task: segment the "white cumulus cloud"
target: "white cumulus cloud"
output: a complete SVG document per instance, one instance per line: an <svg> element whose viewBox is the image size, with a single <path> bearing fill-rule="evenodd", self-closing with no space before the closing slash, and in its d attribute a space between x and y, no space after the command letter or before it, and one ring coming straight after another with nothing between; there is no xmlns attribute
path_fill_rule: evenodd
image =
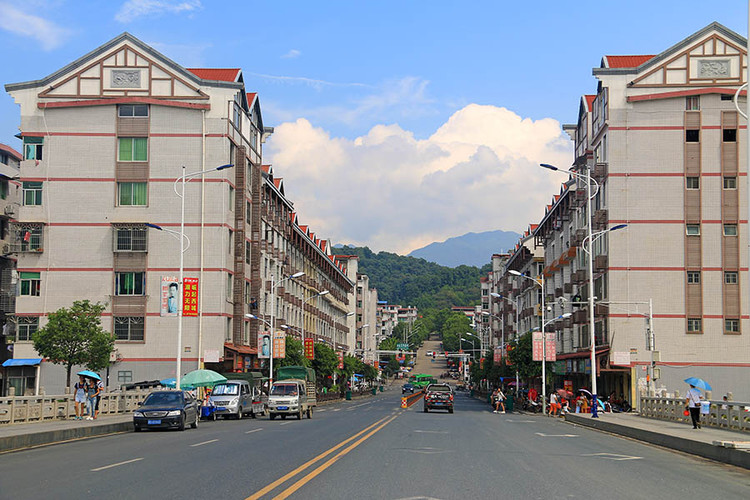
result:
<svg viewBox="0 0 750 500"><path fill-rule="evenodd" d="M12 6L7 3L3 2L0 5L0 29L19 35L32 38L38 41L44 50L52 50L61 45L70 33L69 31L44 18L27 13Z"/></svg>
<svg viewBox="0 0 750 500"><path fill-rule="evenodd" d="M282 56L282 58L290 59L299 57L301 55L301 51L295 49L291 49L291 50Z"/></svg>
<svg viewBox="0 0 750 500"><path fill-rule="evenodd" d="M274 166L275 175L284 178L286 193L294 203L302 224L308 224L316 234L336 242L370 246L374 249L405 253L430 243L466 233L499 229L521 231L541 218L544 208L566 177L538 167L539 162L568 166L572 159L572 146L557 121L552 119L530 120L502 107L471 104L459 110L429 138L421 140L397 125L379 125L355 140L333 137L304 118L278 125L266 146L266 156Z"/></svg>
<svg viewBox="0 0 750 500"><path fill-rule="evenodd" d="M122 6L115 16L116 20L122 23L127 23L139 17L147 15L176 14L195 11L201 9L201 4L200 0L128 0Z"/></svg>

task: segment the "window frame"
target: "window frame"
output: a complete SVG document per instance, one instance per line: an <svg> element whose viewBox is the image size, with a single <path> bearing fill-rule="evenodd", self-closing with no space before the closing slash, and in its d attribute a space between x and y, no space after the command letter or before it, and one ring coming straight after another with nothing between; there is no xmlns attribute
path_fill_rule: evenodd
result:
<svg viewBox="0 0 750 500"><path fill-rule="evenodd" d="M27 296L36 297L40 296L41 282L41 272L19 272L19 296Z"/></svg>
<svg viewBox="0 0 750 500"><path fill-rule="evenodd" d="M700 224L686 224L685 229L686 227L686 235L689 236L700 236L701 234L701 229ZM697 232L690 233L692 227L693 229L697 228Z"/></svg>
<svg viewBox="0 0 750 500"><path fill-rule="evenodd" d="M686 111L700 111L700 96L686 96Z"/></svg>
<svg viewBox="0 0 750 500"><path fill-rule="evenodd" d="M735 318L724 318L724 333L736 334L740 333L740 323L739 319Z"/></svg>
<svg viewBox="0 0 750 500"><path fill-rule="evenodd" d="M129 227L131 226L122 227L114 226L114 252L119 253L143 253L148 251L148 231L146 227ZM143 248L134 248L136 245L134 235L135 232L143 233L142 244ZM141 239L139 237L136 244L141 245ZM126 232L130 233L128 236L122 235ZM127 244L127 248L124 248L125 244Z"/></svg>
<svg viewBox="0 0 750 500"><path fill-rule="evenodd" d="M688 333L702 333L702 318L687 318L686 329ZM695 328L696 326L697 324L697 328Z"/></svg>
<svg viewBox="0 0 750 500"><path fill-rule="evenodd" d="M687 271L687 275L686 279L688 284L700 284L701 282L701 271Z"/></svg>
<svg viewBox="0 0 750 500"><path fill-rule="evenodd" d="M688 143L700 143L700 129L685 129L685 142Z"/></svg>
<svg viewBox="0 0 750 500"><path fill-rule="evenodd" d="M148 137L118 137L117 146L117 162L148 162L149 155L148 146ZM145 141L145 159L140 159L136 158L136 147L137 141ZM131 141L130 146L130 159L126 159L122 157L123 147L123 141Z"/></svg>
<svg viewBox="0 0 750 500"><path fill-rule="evenodd" d="M739 284L739 273L736 271L724 271L723 276L723 283L727 285L735 285Z"/></svg>
<svg viewBox="0 0 750 500"><path fill-rule="evenodd" d="M115 316L113 319L113 337L116 342L145 342L145 317L141 316ZM126 325L125 338L122 338L122 329L119 330L120 337L118 337L118 325ZM140 332L136 330L134 333L133 325L140 326ZM137 338L139 333L141 338Z"/></svg>
<svg viewBox="0 0 750 500"><path fill-rule="evenodd" d="M33 334L39 329L39 316L21 316L16 319L17 322L16 327L16 342L31 342ZM25 338L21 338L21 332L25 331Z"/></svg>
<svg viewBox="0 0 750 500"><path fill-rule="evenodd" d="M115 274L115 296L121 296L125 297L134 296L144 296L146 289L146 271L117 271ZM128 287L127 281L123 283L123 279L128 275L132 275L132 287L133 285L132 293L127 293L127 289L125 289L125 293L121 293L124 291L120 287ZM138 292L139 282L140 282L140 294ZM138 279L140 274L140 280Z"/></svg>
<svg viewBox="0 0 750 500"><path fill-rule="evenodd" d="M737 177L735 176L724 176L723 179L723 189L728 190L736 190L737 188ZM728 184L732 184L729 187Z"/></svg>
<svg viewBox="0 0 750 500"><path fill-rule="evenodd" d="M149 106L146 104L119 104L118 107L118 117L123 118L148 118L150 113L149 112ZM145 109L146 114L136 114L135 112L137 108L140 109ZM132 114L123 114L123 110L127 110L128 109L132 110Z"/></svg>
<svg viewBox="0 0 750 500"><path fill-rule="evenodd" d="M723 236L728 237L737 237L738 235L738 225L736 224L723 224L723 228L722 226L723 232Z"/></svg>
<svg viewBox="0 0 750 500"><path fill-rule="evenodd" d="M149 183L145 181L141 182L128 181L124 182L117 182L117 192L116 194L118 207L144 207L148 206ZM136 185L144 185L146 190L145 195L145 199L143 204L135 203L136 197L135 189ZM123 195L122 190L125 185L130 185L131 189L130 196L130 203L123 203Z"/></svg>
<svg viewBox="0 0 750 500"><path fill-rule="evenodd" d="M22 181L22 200L23 206L41 206L43 197L43 181ZM27 197L29 202L27 204Z"/></svg>
<svg viewBox="0 0 750 500"><path fill-rule="evenodd" d="M43 137L23 137L23 160L36 160L38 161L43 159L43 148L44 142Z"/></svg>
<svg viewBox="0 0 750 500"><path fill-rule="evenodd" d="M696 190L700 189L700 177L696 176L689 176L685 177L685 189L688 190ZM692 181L694 181L695 185L691 185Z"/></svg>

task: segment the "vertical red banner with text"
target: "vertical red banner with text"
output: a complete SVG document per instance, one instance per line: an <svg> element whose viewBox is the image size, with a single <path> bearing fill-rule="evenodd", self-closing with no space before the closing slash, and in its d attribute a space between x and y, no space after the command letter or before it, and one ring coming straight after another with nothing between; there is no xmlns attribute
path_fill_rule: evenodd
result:
<svg viewBox="0 0 750 500"><path fill-rule="evenodd" d="M314 342L312 338L305 338L304 341L304 347L305 357L308 359L314 359Z"/></svg>
<svg viewBox="0 0 750 500"><path fill-rule="evenodd" d="M183 278L183 316L191 316L195 317L198 316L198 296L199 278Z"/></svg>
<svg viewBox="0 0 750 500"><path fill-rule="evenodd" d="M341 352L338 352L339 363L338 366L339 369L343 369L344 367L344 355L343 351L339 351Z"/></svg>

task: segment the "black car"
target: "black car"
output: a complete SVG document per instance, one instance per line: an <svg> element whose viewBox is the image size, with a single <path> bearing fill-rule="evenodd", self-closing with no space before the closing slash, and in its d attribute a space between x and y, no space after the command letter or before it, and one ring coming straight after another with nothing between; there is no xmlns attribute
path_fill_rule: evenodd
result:
<svg viewBox="0 0 750 500"><path fill-rule="evenodd" d="M156 391L149 394L133 415L134 430L138 432L144 428L156 428L165 429L176 428L183 431L188 423L193 428L197 428L200 412L198 401L187 391L166 391Z"/></svg>
<svg viewBox="0 0 750 500"><path fill-rule="evenodd" d="M454 396L453 391L449 384L429 384L425 390L423 411L426 413L431 409L443 409L448 410L449 413L453 413L454 409Z"/></svg>
<svg viewBox="0 0 750 500"><path fill-rule="evenodd" d="M402 395L406 393L414 394L415 389L413 385L409 383L407 383L402 386Z"/></svg>

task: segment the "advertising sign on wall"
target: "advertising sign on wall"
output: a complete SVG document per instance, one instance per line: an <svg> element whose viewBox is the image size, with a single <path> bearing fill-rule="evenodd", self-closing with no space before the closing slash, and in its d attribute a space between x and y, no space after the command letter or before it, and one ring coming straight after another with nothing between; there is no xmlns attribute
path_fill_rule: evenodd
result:
<svg viewBox="0 0 750 500"><path fill-rule="evenodd" d="M273 357L276 359L285 358L286 352L286 334L283 332L275 332L274 336L273 345Z"/></svg>
<svg viewBox="0 0 750 500"><path fill-rule="evenodd" d="M312 338L305 338L304 341L304 347L305 357L308 359L314 359L314 342Z"/></svg>
<svg viewBox="0 0 750 500"><path fill-rule="evenodd" d="M160 316L177 316L179 304L179 283L177 277L173 276L161 276L161 290L160 297L161 301Z"/></svg>
<svg viewBox="0 0 750 500"><path fill-rule="evenodd" d="M259 332L258 335L257 345L258 347L258 358L263 359L270 359L271 341L271 336L269 332Z"/></svg>
<svg viewBox="0 0 750 500"><path fill-rule="evenodd" d="M183 283L183 316L189 316L198 317L198 278L184 278Z"/></svg>

